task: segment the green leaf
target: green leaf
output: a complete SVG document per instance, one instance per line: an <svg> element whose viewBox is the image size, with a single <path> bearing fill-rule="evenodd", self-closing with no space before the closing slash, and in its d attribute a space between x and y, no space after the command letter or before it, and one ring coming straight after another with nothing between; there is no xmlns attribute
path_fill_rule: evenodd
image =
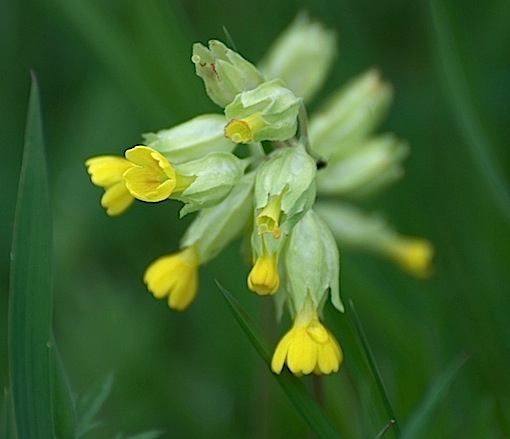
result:
<svg viewBox="0 0 510 439"><path fill-rule="evenodd" d="M76 437L77 421L75 401L71 390L66 371L55 342L53 336L50 347L51 385L53 403L52 405L55 436L60 439L72 439Z"/></svg>
<svg viewBox="0 0 510 439"><path fill-rule="evenodd" d="M302 382L291 374L288 370L284 370L280 375L273 374L276 380L282 389L303 419L319 438L340 438L340 436L331 423L324 412L312 397ZM270 364L271 358L271 349L269 344L265 339L259 329L248 314L231 294L216 281L233 315L249 339L266 364Z"/></svg>
<svg viewBox="0 0 510 439"><path fill-rule="evenodd" d="M130 436L124 438L124 436L120 435L116 436L116 439L156 439L162 436L163 432L159 431L151 430L153 431L149 431L140 433Z"/></svg>
<svg viewBox="0 0 510 439"><path fill-rule="evenodd" d="M11 260L8 334L10 377L10 381L16 428L19 439L53 438L53 426L51 408L50 375L48 343L50 339L52 310L52 226L42 128L39 94L36 79L33 77L28 110L24 150L14 224L14 231Z"/></svg>
<svg viewBox="0 0 510 439"><path fill-rule="evenodd" d="M15 435L13 431L12 418L12 403L9 391L7 388L4 388L4 398L2 410L2 428L1 426L2 435L1 437L5 439L15 439Z"/></svg>
<svg viewBox="0 0 510 439"><path fill-rule="evenodd" d="M378 368L376 362L360 320L353 303L350 299L349 304L350 311L349 316L356 330L368 362L375 381L384 404L389 420L388 428L391 427L395 430L396 435L399 436L399 426L387 393L385 386ZM384 434L386 430L384 428L381 433Z"/></svg>
<svg viewBox="0 0 510 439"><path fill-rule="evenodd" d="M85 395L78 405L77 410L78 423L77 430L77 437L81 437L98 426L100 423L94 420L99 412L104 403L110 394L113 382L113 375L109 375L101 385L97 388L92 389L89 393Z"/></svg>
<svg viewBox="0 0 510 439"><path fill-rule="evenodd" d="M421 437L427 437L427 426L433 422L433 417L434 413L453 380L461 368L468 360L463 356L456 359L442 372L429 389L421 402L411 416L406 425L399 439L415 439Z"/></svg>

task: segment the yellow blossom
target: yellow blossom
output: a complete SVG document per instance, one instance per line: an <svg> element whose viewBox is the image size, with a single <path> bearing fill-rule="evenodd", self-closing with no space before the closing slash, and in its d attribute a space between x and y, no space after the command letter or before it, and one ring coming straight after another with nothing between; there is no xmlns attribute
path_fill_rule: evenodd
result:
<svg viewBox="0 0 510 439"><path fill-rule="evenodd" d="M254 133L265 125L264 119L262 117L260 112L257 112L243 119L233 119L225 126L225 136L235 143L247 144L253 140Z"/></svg>
<svg viewBox="0 0 510 439"><path fill-rule="evenodd" d="M101 205L106 209L108 216L115 216L121 214L131 205L134 199L127 188L123 178L123 174L134 165L125 158L118 156L103 155L105 156L98 156L88 159L85 163L88 173L90 174L92 183L99 187L103 187L105 191L101 199Z"/></svg>
<svg viewBox="0 0 510 439"><path fill-rule="evenodd" d="M338 371L343 360L342 350L333 335L319 322L317 311L313 306L311 299L307 298L302 309L296 317L292 328L280 341L273 356L271 367L276 374L280 374L285 364L293 374L298 376L310 374L328 374Z"/></svg>
<svg viewBox="0 0 510 439"><path fill-rule="evenodd" d="M276 253L271 255L267 254L264 250L263 255L258 257L248 277L248 288L260 295L271 295L275 293L279 286L279 278L276 257Z"/></svg>
<svg viewBox="0 0 510 439"><path fill-rule="evenodd" d="M142 201L151 202L156 202L164 200L168 198L175 192L181 192L185 189L195 180L196 176L181 176L176 173L172 166L162 154L146 146L137 146L126 151L125 157L136 166L133 166L124 173L125 184L132 196Z"/></svg>
<svg viewBox="0 0 510 439"><path fill-rule="evenodd" d="M421 238L402 238L400 237L392 241L382 250L405 270L417 277L422 278L429 277L432 273L432 268L433 246L428 240Z"/></svg>
<svg viewBox="0 0 510 439"><path fill-rule="evenodd" d="M145 272L144 279L148 289L158 300L168 296L168 306L173 309L179 310L183 310L188 307L193 300L197 292L198 286L198 274L199 258L197 250L195 246L191 246L185 248L178 252L173 254L160 257L150 265Z"/></svg>
<svg viewBox="0 0 510 439"><path fill-rule="evenodd" d="M258 234L268 233L272 233L274 237L278 239L280 235L279 223L281 214L281 196L277 195L272 197L269 202L264 208L256 218L256 225L258 229Z"/></svg>

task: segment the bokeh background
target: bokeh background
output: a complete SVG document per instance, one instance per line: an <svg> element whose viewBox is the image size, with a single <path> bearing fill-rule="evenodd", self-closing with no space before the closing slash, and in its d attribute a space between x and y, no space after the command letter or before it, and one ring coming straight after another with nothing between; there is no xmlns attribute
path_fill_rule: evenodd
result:
<svg viewBox="0 0 510 439"><path fill-rule="evenodd" d="M342 250L342 291L344 302L351 298L358 311L399 424L410 422L447 368L459 358L469 358L441 397L431 421L420 428L418 437L502 438L510 436L510 180L510 56L510 2L503 0L479 2L441 1L427 2L351 0L199 1L2 0L0 19L0 122L2 142L0 241L0 384L8 385L6 330L10 246L31 70L36 72L40 85L50 179L56 253L54 331L75 393L81 396L114 375L112 391L98 418L103 424L86 438L106 438L153 429L165 431L163 437L305 438L309 435L302 421L229 312L213 280L217 279L243 303L270 341L275 344L290 322L275 323L272 301L256 297L244 286L248 268L239 257L239 242L201 270L199 296L186 313L173 312L147 292L140 278L146 265L160 255L174 251L189 219L178 221L178 203L137 204L121 217L109 219L99 204L101 190L91 185L82 162L91 155L119 153L140 142L140 133L168 127L203 112L219 110L208 99L190 61L191 43L224 37L226 27L243 56L256 62L279 32L303 9L339 33L339 57L318 101L350 77L375 65L395 88L394 106L380 130L391 130L409 141L413 150L406 162L406 177L379 196L362 202L368 210L381 211L402 233L427 237L435 244L434 277L416 281L389 262L356 251ZM374 437L388 421L378 390L348 317L327 310L328 323L344 348L346 358L341 373L322 379L326 409L345 438ZM385 437L395 437L391 428Z"/></svg>

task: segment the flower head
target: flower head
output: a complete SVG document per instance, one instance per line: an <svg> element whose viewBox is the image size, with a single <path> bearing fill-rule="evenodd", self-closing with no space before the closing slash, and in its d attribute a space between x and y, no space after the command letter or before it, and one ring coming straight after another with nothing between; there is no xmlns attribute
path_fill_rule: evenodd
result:
<svg viewBox="0 0 510 439"><path fill-rule="evenodd" d="M422 238L406 237L398 236L382 250L401 267L408 272L419 278L425 278L431 275L432 269L433 245L427 240Z"/></svg>
<svg viewBox="0 0 510 439"><path fill-rule="evenodd" d="M317 311L313 306L311 299L307 299L296 317L292 328L284 336L279 343L273 355L271 366L273 372L280 374L285 364L293 374L299 376L313 373L318 375L327 374L338 371L343 360L343 355L340 346L335 338L322 324L319 320Z"/></svg>
<svg viewBox="0 0 510 439"><path fill-rule="evenodd" d="M133 164L124 158L119 156L112 156L107 155L89 158L85 163L88 173L90 174L92 183L99 187L103 187L106 190L101 199L101 205L106 209L108 216L115 216L124 212L132 203L134 199L127 188L123 178L124 172L133 167Z"/></svg>
<svg viewBox="0 0 510 439"><path fill-rule="evenodd" d="M199 257L195 246L190 246L185 248L178 252L173 254L160 257L150 265L145 272L144 277L144 281L148 288L155 298L160 299L168 296L168 306L173 309L179 310L183 310L188 307L193 300L197 292L198 286L198 275Z"/></svg>

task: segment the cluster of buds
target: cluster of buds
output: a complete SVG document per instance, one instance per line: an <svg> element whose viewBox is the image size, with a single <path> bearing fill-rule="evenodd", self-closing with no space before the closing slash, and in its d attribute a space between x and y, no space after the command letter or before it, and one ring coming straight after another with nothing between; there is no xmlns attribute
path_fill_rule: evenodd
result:
<svg viewBox="0 0 510 439"><path fill-rule="evenodd" d="M278 375L285 366L295 375L326 374L339 370L343 357L341 347L333 335L321 322L323 307L329 297L336 310L344 311L339 294L339 246L353 246L389 256L411 273L423 277L430 272L432 247L425 239L402 237L380 218L364 214L346 202L376 192L402 175L401 163L408 153L408 145L391 134L371 135L389 107L392 91L375 70L356 78L334 94L322 109L308 120L303 100L310 100L323 82L336 56L335 34L302 14L277 40L257 67L219 41L213 39L206 47L199 43L193 45L192 61L212 101L223 108L223 113L201 115L171 128L143 135L143 144L127 150L123 156L98 156L85 161L92 182L105 190L100 202L110 216L120 215L136 200L153 203L171 199L183 203L180 216L198 212L182 238L177 252L159 257L145 270L144 281L154 298L166 299L170 309L183 310L191 304L198 290L198 268L215 257L233 240L242 237L249 248L251 269L247 279L248 288L260 296L274 296L279 316L286 308L295 322L276 347L271 367ZM320 196L326 194L328 201L321 201Z"/></svg>

